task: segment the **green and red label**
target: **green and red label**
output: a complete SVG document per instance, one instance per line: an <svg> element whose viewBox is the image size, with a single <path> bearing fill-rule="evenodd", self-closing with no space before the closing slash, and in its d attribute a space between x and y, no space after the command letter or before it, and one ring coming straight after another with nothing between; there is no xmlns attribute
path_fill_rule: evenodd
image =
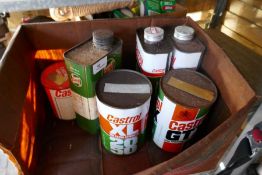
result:
<svg viewBox="0 0 262 175"><path fill-rule="evenodd" d="M78 63L70 58L67 58L67 53L65 53L65 62L67 71L68 71L70 83L70 88L72 89L73 107L76 114L76 120L80 127L90 132L90 133L94 133L99 130L98 119L98 115L96 103L95 92L95 87L97 80L103 76L104 74L121 67L122 43L121 39L117 39L117 41L112 50L112 51L94 63L89 65L83 65ZM95 124L97 126L92 126Z"/></svg>
<svg viewBox="0 0 262 175"><path fill-rule="evenodd" d="M146 103L138 107L129 109L119 109L113 108L101 102L97 99L98 110L100 115L99 118L101 130L102 142L106 150L112 153L120 155L126 155L131 154L136 151L138 146L141 144L140 138L145 132L148 115L149 106L150 102L150 98Z"/></svg>
<svg viewBox="0 0 262 175"><path fill-rule="evenodd" d="M161 148L166 151L173 152L177 153L181 151L183 147L183 144L187 141L193 136L196 131L198 126L202 123L208 111L207 109L191 108L176 104L165 97L162 90L160 90L159 97L156 106L158 113L156 117L155 122L153 137L154 142Z"/></svg>
<svg viewBox="0 0 262 175"><path fill-rule="evenodd" d="M140 16L151 16L163 13L174 12L175 10L176 0L140 0Z"/></svg>

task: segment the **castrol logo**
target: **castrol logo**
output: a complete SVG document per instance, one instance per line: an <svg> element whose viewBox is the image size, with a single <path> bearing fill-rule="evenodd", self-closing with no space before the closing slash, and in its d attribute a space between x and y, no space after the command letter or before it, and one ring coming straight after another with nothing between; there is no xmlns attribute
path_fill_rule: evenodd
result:
<svg viewBox="0 0 262 175"><path fill-rule="evenodd" d="M121 118L116 116L110 115L109 115L105 118L102 116L100 116L100 123L101 127L106 133L112 137L124 139L125 138L130 138L138 135L141 130L142 125L141 120L141 114L142 116L141 112L140 114L133 116L129 116Z"/></svg>
<svg viewBox="0 0 262 175"><path fill-rule="evenodd" d="M67 97L71 97L71 93L72 94L70 89L65 89L67 90L56 90L55 95L56 97L60 98Z"/></svg>
<svg viewBox="0 0 262 175"><path fill-rule="evenodd" d="M139 65L142 66L143 64L143 59L141 55L137 46L136 47L136 54Z"/></svg>
<svg viewBox="0 0 262 175"><path fill-rule="evenodd" d="M128 117L130 116L123 118L119 118L112 115L108 115L107 118L108 121L116 124L129 124L138 122L141 118L141 112L140 114L132 117Z"/></svg>
<svg viewBox="0 0 262 175"><path fill-rule="evenodd" d="M193 129L198 127L202 122L204 118L203 116L202 118L195 120L187 122L183 121L174 121L172 120L169 124L169 128L170 130L181 131L185 131Z"/></svg>
<svg viewBox="0 0 262 175"><path fill-rule="evenodd" d="M155 73L165 73L165 69L153 69L152 72Z"/></svg>
<svg viewBox="0 0 262 175"><path fill-rule="evenodd" d="M71 77L70 75L71 81L75 86L80 87L82 86L82 82L80 77L73 73L71 73Z"/></svg>

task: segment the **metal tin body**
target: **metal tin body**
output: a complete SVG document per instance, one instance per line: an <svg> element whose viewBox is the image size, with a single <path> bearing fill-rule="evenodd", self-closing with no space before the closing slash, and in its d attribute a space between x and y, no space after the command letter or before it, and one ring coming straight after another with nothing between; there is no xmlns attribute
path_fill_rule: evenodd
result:
<svg viewBox="0 0 262 175"><path fill-rule="evenodd" d="M114 154L121 155L128 155L134 153L143 143L145 138L145 134L148 116L148 112L150 104L150 99L152 92L152 86L149 80L144 76L134 71L128 70L118 70L110 73L101 78L98 82L96 87L97 99L97 104L98 108L101 131L102 144L106 150Z"/></svg>
<svg viewBox="0 0 262 175"><path fill-rule="evenodd" d="M205 47L202 43L196 36L194 38L194 29L188 26L179 26L175 27L175 33L173 29L172 32L174 33L173 40L174 49L173 50L172 67L173 69L188 68L196 70L199 66L202 57L205 50Z"/></svg>
<svg viewBox="0 0 262 175"><path fill-rule="evenodd" d="M144 38L144 29L142 29L142 28L137 30L136 41L136 56L138 64L143 74L150 77L160 77L164 75L167 70L169 70L170 65L171 61L172 53L173 48L165 34L165 36L161 41L153 43L147 43L145 39Z"/></svg>
<svg viewBox="0 0 262 175"><path fill-rule="evenodd" d="M154 121L153 134L153 140L157 146L166 151L171 152L177 153L181 151L185 142L189 140L193 136L196 131L198 126L202 123L207 113L209 108L214 102L216 98L217 94L216 88L214 84L208 78L197 72L189 70L183 69L177 70L171 70L161 79L160 86L159 94L156 106L157 110L157 114ZM202 99L182 90L176 88L167 83L173 77L177 78L183 81L208 90L208 91L213 93L214 95L211 101L209 101Z"/></svg>
<svg viewBox="0 0 262 175"><path fill-rule="evenodd" d="M91 133L97 133L99 129L99 125L97 111L95 93L95 87L96 81L106 73L110 72L114 69L120 68L121 64L122 46L122 40L118 38L114 37L113 45L111 49L104 52L105 54L100 57L95 59L95 60L88 63L82 63L75 60L70 57L70 53L71 53L82 47L86 44L91 43L92 45L92 38L78 45L67 51L64 55L66 67L69 73L70 81L70 86L72 90L73 102L73 106L76 113L76 120L78 125L83 129ZM84 57L86 56L83 55L83 59L89 59ZM94 54L88 54L92 56L96 54Z"/></svg>
<svg viewBox="0 0 262 175"><path fill-rule="evenodd" d="M72 95L71 91L69 87L69 81L64 62L61 62L53 64L52 65L45 69L41 75L41 82L45 88L46 93L50 102L52 108L55 114L59 119L66 120L70 120L75 118L75 114L72 105Z"/></svg>

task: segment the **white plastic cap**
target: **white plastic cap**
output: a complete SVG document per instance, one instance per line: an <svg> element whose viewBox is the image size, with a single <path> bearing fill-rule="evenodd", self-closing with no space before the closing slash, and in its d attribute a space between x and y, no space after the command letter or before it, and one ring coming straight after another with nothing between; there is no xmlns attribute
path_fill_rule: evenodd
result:
<svg viewBox="0 0 262 175"><path fill-rule="evenodd" d="M194 36L194 32L195 32L193 28L188 26L182 25L184 26L179 26L175 27L174 36L176 39L185 41L192 40Z"/></svg>
<svg viewBox="0 0 262 175"><path fill-rule="evenodd" d="M148 27L144 29L144 39L150 42L157 42L161 41L164 37L164 30L162 28L158 27Z"/></svg>

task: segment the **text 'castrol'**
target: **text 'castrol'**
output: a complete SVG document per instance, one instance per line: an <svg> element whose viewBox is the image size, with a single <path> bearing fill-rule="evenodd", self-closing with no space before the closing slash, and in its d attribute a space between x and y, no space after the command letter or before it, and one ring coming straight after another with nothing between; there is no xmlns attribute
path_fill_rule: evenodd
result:
<svg viewBox="0 0 262 175"><path fill-rule="evenodd" d="M41 75L41 82L45 88L46 93L48 97L52 108L55 114L59 119L68 120L73 119L75 118L75 114L72 105L72 93L70 87L69 89L69 84L68 75L65 66L64 62L59 62L54 64L53 64L45 69Z"/></svg>
<svg viewBox="0 0 262 175"><path fill-rule="evenodd" d="M99 113L99 117L101 132L102 143L105 149L110 152L114 154L121 155L127 155L135 152L142 144L145 136L145 132L147 121L150 102L150 97L152 92L152 88L149 80L144 76L134 71L126 70L118 70L110 73L101 78L98 82L96 87L97 99L97 104Z"/></svg>
<svg viewBox="0 0 262 175"><path fill-rule="evenodd" d="M214 102L216 98L217 94L216 88L212 81L203 75L195 71L182 69L169 71L161 80L159 94L158 99L156 105L157 115L155 116L153 132L153 140L157 146L161 148L166 151L171 152L177 153L181 151L185 142L189 140L195 133L198 127L203 121L207 113L209 108Z"/></svg>

